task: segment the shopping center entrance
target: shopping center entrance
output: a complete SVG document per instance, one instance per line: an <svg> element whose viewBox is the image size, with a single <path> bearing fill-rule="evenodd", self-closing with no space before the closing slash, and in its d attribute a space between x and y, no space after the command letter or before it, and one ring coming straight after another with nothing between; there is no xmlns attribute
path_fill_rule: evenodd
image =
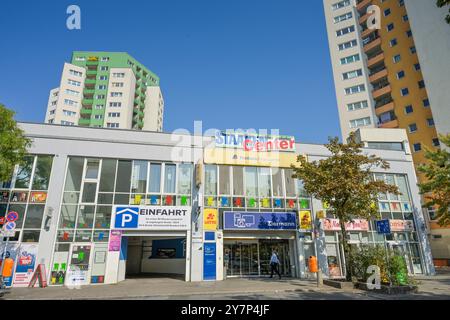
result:
<svg viewBox="0 0 450 320"><path fill-rule="evenodd" d="M122 238L124 242L124 249L126 246L125 273L125 279L148 278L154 278L167 277L179 279L184 281L186 277L186 237L166 237L144 236L127 236Z"/></svg>
<svg viewBox="0 0 450 320"><path fill-rule="evenodd" d="M266 276L270 275L270 260L273 250L277 251L278 256L280 263L279 270L282 276L289 277L294 276L292 271L294 252L293 240L277 240L257 239L255 240L225 240L224 247L224 271L228 277L237 277Z"/></svg>

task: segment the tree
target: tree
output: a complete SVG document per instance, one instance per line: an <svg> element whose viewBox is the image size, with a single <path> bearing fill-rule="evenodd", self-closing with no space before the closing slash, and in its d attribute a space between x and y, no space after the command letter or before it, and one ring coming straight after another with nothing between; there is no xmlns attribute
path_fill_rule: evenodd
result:
<svg viewBox="0 0 450 320"><path fill-rule="evenodd" d="M11 179L11 175L16 164L24 164L24 160L27 153L27 149L31 144L31 140L24 136L24 132L18 127L16 122L13 118L14 116L14 112L8 109L2 104L0 102L0 181L7 181Z"/></svg>
<svg viewBox="0 0 450 320"><path fill-rule="evenodd" d="M355 134L351 133L348 144L339 143L338 138L330 138L329 143L325 145L332 155L324 160L309 162L304 156L299 156L297 166L292 166L295 178L303 180L305 190L314 198L321 200L329 205L329 210L339 219L341 230L340 229L346 264L346 277L349 282L352 278L351 248L348 241L345 225L357 218L367 219L380 216L376 204L379 193L388 193L399 194L397 187L374 179L371 170L375 168L388 169L390 164L380 158L373 155L366 155L362 153L363 144L356 142Z"/></svg>
<svg viewBox="0 0 450 320"><path fill-rule="evenodd" d="M440 9L441 8L445 6L449 6L450 4L450 0L437 0L437 5ZM449 25L450 23L450 15L449 13L446 17L446 20ZM450 14L450 10L449 8L449 12Z"/></svg>
<svg viewBox="0 0 450 320"><path fill-rule="evenodd" d="M426 202L424 206L427 207L432 207L437 206L437 218L439 225L444 226L450 225L450 152L444 148L433 151L426 149L425 156L429 161L427 164L419 166L418 171L425 174L427 181L419 184L420 192L424 197ZM445 136L440 136L440 141L450 149L450 133Z"/></svg>

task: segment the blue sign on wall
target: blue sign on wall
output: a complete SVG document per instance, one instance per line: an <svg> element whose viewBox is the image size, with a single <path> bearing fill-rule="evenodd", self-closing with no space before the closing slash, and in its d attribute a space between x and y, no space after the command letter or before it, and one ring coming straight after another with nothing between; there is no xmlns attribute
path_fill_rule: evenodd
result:
<svg viewBox="0 0 450 320"><path fill-rule="evenodd" d="M215 241L215 232L205 232L205 241Z"/></svg>
<svg viewBox="0 0 450 320"><path fill-rule="evenodd" d="M224 212L224 230L297 230L297 214L293 212L280 213L276 212L228 212Z"/></svg>
<svg viewBox="0 0 450 320"><path fill-rule="evenodd" d="M203 280L216 280L216 243L204 243L204 257L203 276Z"/></svg>
<svg viewBox="0 0 450 320"><path fill-rule="evenodd" d="M380 234L391 234L390 224L389 220L379 220L381 221L376 221L376 225L377 233Z"/></svg>

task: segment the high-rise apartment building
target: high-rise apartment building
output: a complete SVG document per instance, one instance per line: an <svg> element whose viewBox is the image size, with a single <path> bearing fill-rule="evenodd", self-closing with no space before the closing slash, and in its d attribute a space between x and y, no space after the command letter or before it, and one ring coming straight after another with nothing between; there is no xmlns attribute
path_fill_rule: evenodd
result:
<svg viewBox="0 0 450 320"><path fill-rule="evenodd" d="M106 52L73 52L71 63L65 63L63 70L59 87L51 90L46 113L45 122L57 124L142 130L151 131L162 131L163 125L164 102L161 90L159 77L126 53Z"/></svg>
<svg viewBox="0 0 450 320"><path fill-rule="evenodd" d="M405 128L407 132L415 166L426 162L425 148L433 149L440 146L434 118L434 109L439 117L448 113L448 99L443 99L442 90L442 79L446 79L447 89L449 84L448 72L437 71L439 63L446 65L442 68L448 68L448 52L435 52L445 47L449 40L441 37L450 34L446 31L435 32L436 42L442 41L438 47L430 47L430 42L424 33L421 24L430 23L442 23L446 28L444 18L432 19L440 13L434 1L412 0L324 0L325 13L342 136L345 141L349 133L361 127L384 128ZM450 261L450 246L446 245L435 257ZM450 242L450 229L438 233L444 244ZM422 73L422 58L427 65L427 78ZM420 35L418 48L415 42L415 31ZM385 148L395 147L395 144L384 143ZM448 123L448 120L439 120L443 127ZM418 174L419 181L424 181L424 175ZM432 238L435 230L430 222ZM427 93L430 86L433 99ZM422 26L427 30L431 30L429 26ZM431 210L430 221L434 218ZM439 131L448 131L448 127ZM424 1L427 7L424 12ZM408 10L412 12L410 17Z"/></svg>

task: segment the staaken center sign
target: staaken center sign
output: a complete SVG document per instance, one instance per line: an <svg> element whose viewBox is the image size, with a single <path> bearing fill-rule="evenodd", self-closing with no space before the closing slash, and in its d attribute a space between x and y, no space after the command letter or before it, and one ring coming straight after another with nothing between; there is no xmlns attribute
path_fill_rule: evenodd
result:
<svg viewBox="0 0 450 320"><path fill-rule="evenodd" d="M112 223L113 229L122 230L159 230L163 231L178 230L189 230L191 225L191 207L161 206L113 206Z"/></svg>

